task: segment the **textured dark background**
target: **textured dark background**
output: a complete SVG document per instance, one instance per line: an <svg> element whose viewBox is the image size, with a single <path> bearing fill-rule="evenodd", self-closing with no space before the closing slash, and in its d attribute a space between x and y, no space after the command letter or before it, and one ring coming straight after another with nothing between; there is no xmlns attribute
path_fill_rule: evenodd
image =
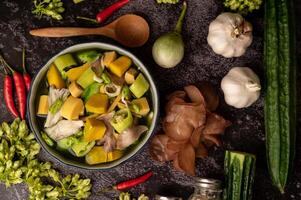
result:
<svg viewBox="0 0 301 200"><path fill-rule="evenodd" d="M262 57L263 51L263 10L257 12L247 18L254 25L254 41L244 56L239 58L227 59L213 53L206 41L209 23L224 10L220 0L188 0L189 7L183 31L186 48L185 57L182 63L173 69L163 69L155 64L151 55L151 48L154 41L158 36L172 29L180 11L180 5L157 5L154 0L131 0L133 1L108 20L108 22L125 13L134 13L139 14L146 18L151 28L151 37L146 45L137 49L129 49L143 61L152 73L158 87L161 98L161 106L165 103L164 96L174 90L179 89L188 84L196 83L203 80L208 80L218 88L222 78L233 66L249 66L257 72L263 81L263 73ZM101 37L80 37L69 39L58 39L36 38L29 35L29 30L33 28L51 26L91 26L91 24L74 19L77 15L93 17L97 11L111 4L114 0L87 0L83 3L74 6L71 0L64 0L66 9L63 20L59 22L46 18L38 19L31 14L32 0L0 0L0 48L10 64L16 67L21 66L21 51L24 46L27 50L27 66L31 75L34 75L43 64L56 53L71 45L83 42L96 41L117 44L113 40ZM222 178L223 168L223 154L225 149L232 149L255 153L258 159L255 183L254 196L255 200L301 199L301 146L297 145L295 167L285 194L281 195L272 185L267 172L264 143L265 141L263 119L263 95L254 105L246 109L235 109L225 105L220 89L219 92L222 102L217 112L233 122L232 126L226 130L224 137L224 147L211 149L209 157L205 159L197 161L197 175L203 177ZM173 190L184 196L189 196L192 190L189 186L191 178L173 170L169 163L160 164L152 161L148 153L148 145L136 157L112 170L104 171L88 171L66 166L58 162L42 150L40 156L41 160L53 161L55 167L63 173L79 173L93 180L93 194L90 199L114 199L118 194L108 194L104 196L96 196L95 191L120 181L129 179L143 173L147 170L152 169L156 175L149 181L130 190L134 194L145 193L153 196L163 186L178 184L183 186L183 190ZM6 189L4 185L0 184L0 200L22 200L27 198L27 189L25 185L18 185ZM6 109L3 100L1 102L0 113L0 121L11 121L12 118ZM300 40L301 36L300 20L297 20L298 40L297 47L301 46ZM301 6L299 2L295 9L300 17ZM300 125L298 125L298 132L297 143L300 144ZM299 64L301 61L301 52L298 48ZM2 98L2 80L0 86L1 99ZM4 80L2 74L0 79ZM298 106L300 109L300 100Z"/></svg>

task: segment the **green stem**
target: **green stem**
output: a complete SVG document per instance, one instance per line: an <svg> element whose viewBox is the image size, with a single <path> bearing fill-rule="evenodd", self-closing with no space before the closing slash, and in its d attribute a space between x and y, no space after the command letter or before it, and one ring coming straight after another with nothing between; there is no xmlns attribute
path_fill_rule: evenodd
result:
<svg viewBox="0 0 301 200"><path fill-rule="evenodd" d="M178 20L174 31L178 33L181 33L182 32L182 28L183 22L187 9L187 4L185 0L183 3L183 7L179 18Z"/></svg>
<svg viewBox="0 0 301 200"><path fill-rule="evenodd" d="M25 48L23 48L22 53L22 63L23 73L28 73L26 72L25 61L25 55L26 51L25 53Z"/></svg>
<svg viewBox="0 0 301 200"><path fill-rule="evenodd" d="M77 16L77 19L79 19L91 22L98 24L98 22L94 19L80 16Z"/></svg>
<svg viewBox="0 0 301 200"><path fill-rule="evenodd" d="M5 75L9 75L10 74L5 66L2 68L4 69L4 73Z"/></svg>
<svg viewBox="0 0 301 200"><path fill-rule="evenodd" d="M2 63L3 65L4 63L4 68L6 66L12 73L13 75L15 72L15 70L11 67L10 66L6 61L0 53L0 59Z"/></svg>
<svg viewBox="0 0 301 200"><path fill-rule="evenodd" d="M4 70L4 74L7 75L9 75L9 71L8 73L7 69L4 64L2 60L0 58L0 62L2 63L0 63Z"/></svg>
<svg viewBox="0 0 301 200"><path fill-rule="evenodd" d="M96 194L97 195L101 195L108 192L115 191L116 191L113 187L109 186L111 187L106 187L99 190Z"/></svg>
<svg viewBox="0 0 301 200"><path fill-rule="evenodd" d="M66 190L66 193L70 194L75 193L80 189L78 188L73 188L75 189L70 189Z"/></svg>
<svg viewBox="0 0 301 200"><path fill-rule="evenodd" d="M6 75L9 75L9 71L8 73L7 68L13 73L15 72L8 64L5 60L1 54L0 53L0 58L1 64L2 64Z"/></svg>

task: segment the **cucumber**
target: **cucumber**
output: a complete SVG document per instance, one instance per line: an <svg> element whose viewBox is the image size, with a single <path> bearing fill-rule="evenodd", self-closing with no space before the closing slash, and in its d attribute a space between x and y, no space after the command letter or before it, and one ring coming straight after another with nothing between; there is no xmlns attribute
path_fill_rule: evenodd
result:
<svg viewBox="0 0 301 200"><path fill-rule="evenodd" d="M248 199L252 199L252 194L254 182L255 176L256 166L255 168L256 164L256 158L254 155L253 158L251 165L252 165L249 177L249 183L248 192L247 196L248 194Z"/></svg>
<svg viewBox="0 0 301 200"><path fill-rule="evenodd" d="M289 92L290 77L289 70L290 72L289 66L290 68L289 37L288 20L287 0L279 0L277 4L277 12L279 17L278 20L278 41L279 49L278 54L279 60L278 58L279 74L279 85L281 89L279 91L279 101L280 105L285 105L290 106L290 97L287 92ZM290 121L289 112L286 106L279 106L280 120L280 138L281 144L280 159L279 176L280 190L282 191L284 190L283 185L285 185L287 180L289 168L290 152L290 147L289 149L290 141L290 126L289 119Z"/></svg>
<svg viewBox="0 0 301 200"><path fill-rule="evenodd" d="M265 20L266 20L264 49L265 59L265 69L267 80L267 91L265 103L265 118L266 140L267 160L270 174L273 184L283 193L293 161L295 150L296 103L296 70L295 47L295 42L293 16L293 12L292 0L267 0L265 11Z"/></svg>
<svg viewBox="0 0 301 200"><path fill-rule="evenodd" d="M227 191L232 191L232 184L230 184L232 181L233 168L231 164L229 163L231 162L230 153L229 151L226 151L225 156L224 165L225 177L225 181L226 185L225 189L223 193L223 200L232 199L231 194L232 193Z"/></svg>
<svg viewBox="0 0 301 200"><path fill-rule="evenodd" d="M265 101L265 117L266 139L266 145L268 164L272 180L274 183L279 181L278 173L279 171L279 163L277 159L278 155L280 155L280 133L278 109L278 90L274 88L278 88L278 68L276 67L278 62L278 45L277 32L276 9L276 5L275 0L267 0L266 4L265 13L266 24L265 31L265 41L264 45L265 57L265 62L267 82L267 95ZM275 112L275 114L272 113Z"/></svg>
<svg viewBox="0 0 301 200"><path fill-rule="evenodd" d="M256 159L254 155L245 153L229 151L226 151L225 159L224 163L225 179L226 184L223 196L223 200L252 200L252 188L254 177L255 169L255 165Z"/></svg>
<svg viewBox="0 0 301 200"><path fill-rule="evenodd" d="M284 149L281 153L280 176L280 183L283 187L283 191L286 184L289 173L294 155L295 142L296 112L295 113L296 107L296 75L295 56L291 56L295 54L294 49L294 37L292 34L290 21L292 21L289 14L291 11L289 3L292 2L289 0L280 0L277 4L279 9L278 10L278 14L281 16L287 16L285 17L279 17L278 23L279 33L279 54L278 54L281 59L279 59L280 71L280 85L284 85L280 93L280 101L281 105L287 105L285 106L280 106L280 112L284 115L280 115L281 123L281 141L285 141L281 148Z"/></svg>
<svg viewBox="0 0 301 200"><path fill-rule="evenodd" d="M244 155L240 154L232 153L230 155L231 163L229 163L233 166L233 170L232 189L232 200L240 200L242 186L243 184L243 177L244 161L245 159Z"/></svg>
<svg viewBox="0 0 301 200"><path fill-rule="evenodd" d="M249 195L249 192L252 191L252 184L251 177L253 177L253 173L252 175L253 169L255 169L254 165L255 159L253 157L249 156L247 156L246 158L245 156L244 168L243 177L242 194L241 192L242 196L241 199L243 200L247 200L251 198Z"/></svg>

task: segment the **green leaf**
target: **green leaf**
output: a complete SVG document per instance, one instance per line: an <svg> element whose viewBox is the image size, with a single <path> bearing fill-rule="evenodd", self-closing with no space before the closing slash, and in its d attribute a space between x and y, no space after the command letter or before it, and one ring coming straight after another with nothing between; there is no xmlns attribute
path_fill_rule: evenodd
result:
<svg viewBox="0 0 301 200"><path fill-rule="evenodd" d="M59 173L55 170L53 169L49 169L48 171L49 177L50 177L56 182L60 182L60 177Z"/></svg>
<svg viewBox="0 0 301 200"><path fill-rule="evenodd" d="M84 1L85 0L73 0L74 3L77 4Z"/></svg>
<svg viewBox="0 0 301 200"><path fill-rule="evenodd" d="M53 169L50 162L41 162L37 159L37 155L40 151L40 146L36 141L33 134L29 132L26 122L17 119L11 124L4 122L0 127L0 181L4 182L8 187L14 184L25 182L27 185L30 193L28 199L31 200L58 200L64 198L80 199L87 198L90 194L91 186L90 179L81 179L79 175L68 175L63 180L60 176L59 172ZM52 178L55 183L53 185L45 183L41 177ZM1 137L1 136L5 135L5 137Z"/></svg>
<svg viewBox="0 0 301 200"><path fill-rule="evenodd" d="M62 19L62 15L58 13L61 13L65 11L65 10L63 6L63 2L60 0L43 0L45 1L38 0L34 0L34 8L32 11L32 13L36 15L40 18L44 15L48 16L56 20L60 20Z"/></svg>
<svg viewBox="0 0 301 200"><path fill-rule="evenodd" d="M18 128L21 121L19 118L16 118L11 125L11 130L15 133L17 133Z"/></svg>
<svg viewBox="0 0 301 200"><path fill-rule="evenodd" d="M25 121L21 121L19 125L18 132L18 136L19 138L23 138L27 135L28 135L29 130L28 129Z"/></svg>
<svg viewBox="0 0 301 200"><path fill-rule="evenodd" d="M6 135L11 135L11 129L9 125L5 122L2 123L2 128Z"/></svg>
<svg viewBox="0 0 301 200"><path fill-rule="evenodd" d="M1 126L0 127L0 140L2 136L3 136L4 132Z"/></svg>

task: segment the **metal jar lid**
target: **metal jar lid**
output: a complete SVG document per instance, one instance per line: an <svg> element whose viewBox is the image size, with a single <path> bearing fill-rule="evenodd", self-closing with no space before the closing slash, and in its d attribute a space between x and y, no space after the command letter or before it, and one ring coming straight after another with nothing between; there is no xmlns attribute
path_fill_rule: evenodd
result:
<svg viewBox="0 0 301 200"><path fill-rule="evenodd" d="M200 178L196 178L195 180L195 184L196 186L212 190L218 190L222 189L222 182L218 180L214 179Z"/></svg>
<svg viewBox="0 0 301 200"><path fill-rule="evenodd" d="M170 197L157 195L155 196L155 200L184 200L180 197Z"/></svg>

